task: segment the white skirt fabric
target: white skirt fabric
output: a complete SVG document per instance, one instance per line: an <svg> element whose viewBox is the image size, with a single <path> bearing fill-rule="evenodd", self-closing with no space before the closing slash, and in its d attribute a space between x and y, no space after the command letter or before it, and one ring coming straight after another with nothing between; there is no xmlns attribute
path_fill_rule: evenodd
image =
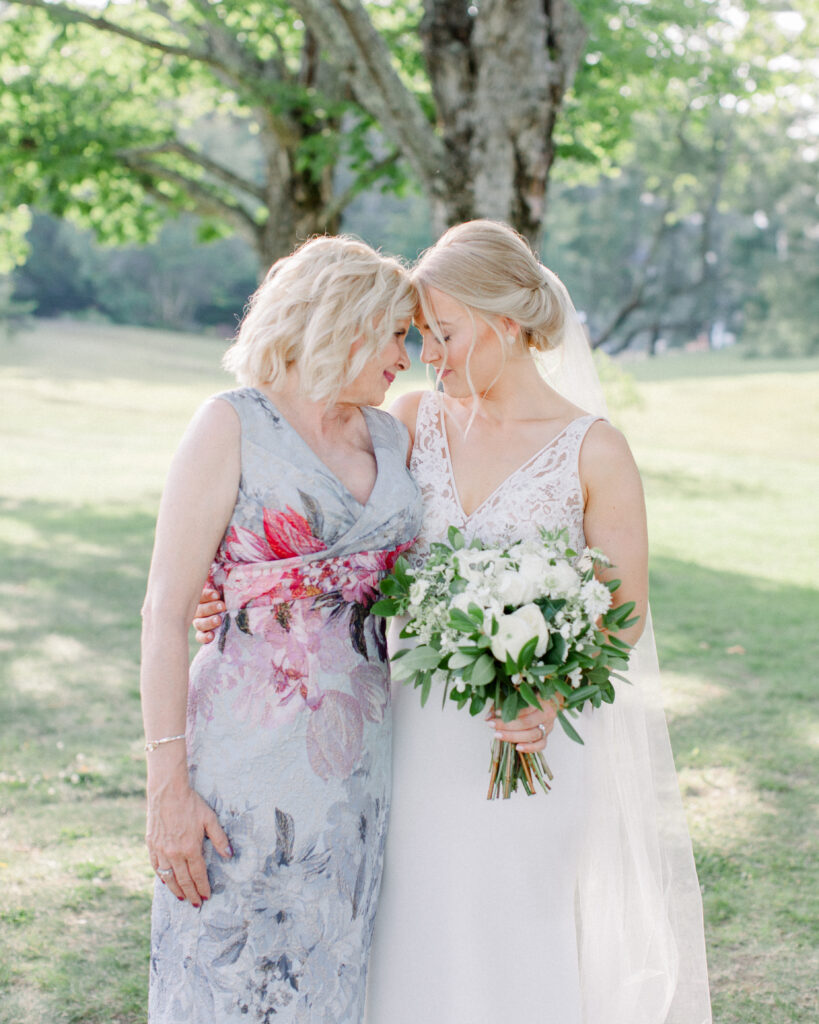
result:
<svg viewBox="0 0 819 1024"><path fill-rule="evenodd" d="M482 718L473 718L450 702L443 711L435 692L422 710L417 690L394 685L393 799L382 886L369 969L366 1024L495 1024L504 1020L537 1024L711 1024L700 893L665 723L650 619L645 634L632 657L631 686L621 685L614 705L585 710L575 723L585 742L578 746L555 725L545 753L554 775L551 793L486 801L492 731Z"/></svg>
<svg viewBox="0 0 819 1024"><path fill-rule="evenodd" d="M422 710L418 691L394 686L394 771L392 811L369 975L366 1024L485 1024L536 1019L553 1024L582 1024L575 917L575 887L585 816L587 748L570 741L557 725L549 739L547 759L555 777L551 793L528 796L520 790L508 800L487 801L492 731L482 717L473 718L450 702L444 711L434 692Z"/></svg>

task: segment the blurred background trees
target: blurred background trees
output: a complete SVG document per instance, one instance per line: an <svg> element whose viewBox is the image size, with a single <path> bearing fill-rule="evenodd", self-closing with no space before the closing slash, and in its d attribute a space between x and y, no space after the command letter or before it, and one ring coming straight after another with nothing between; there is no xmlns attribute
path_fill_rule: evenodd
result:
<svg viewBox="0 0 819 1024"><path fill-rule="evenodd" d="M82 314L147 325L230 329L261 269L309 233L345 229L412 259L447 222L478 215L507 219L539 246L585 312L592 341L614 352L636 346L653 352L681 344L721 345L737 337L758 352L805 354L818 351L817 306L818 14L807 0L792 4L754 0L663 0L659 2L402 0L299 0L291 3L190 0L137 0L133 2L21 0L0 5L0 226L6 267L19 262L26 219L28 259L14 271L11 300L35 304L38 315Z"/></svg>

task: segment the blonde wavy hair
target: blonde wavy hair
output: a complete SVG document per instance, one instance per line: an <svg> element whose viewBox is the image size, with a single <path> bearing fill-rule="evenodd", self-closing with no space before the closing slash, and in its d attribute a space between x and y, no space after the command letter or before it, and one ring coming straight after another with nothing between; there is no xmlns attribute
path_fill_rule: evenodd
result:
<svg viewBox="0 0 819 1024"><path fill-rule="evenodd" d="M288 369L296 368L302 396L314 401L330 401L363 370L368 361L390 341L398 322L411 317L418 303L406 269L396 260L382 255L361 241L348 236L323 236L310 239L289 255L276 261L249 302L235 340L223 359L223 367L234 374L240 384L255 386L266 383L275 389L283 387Z"/></svg>

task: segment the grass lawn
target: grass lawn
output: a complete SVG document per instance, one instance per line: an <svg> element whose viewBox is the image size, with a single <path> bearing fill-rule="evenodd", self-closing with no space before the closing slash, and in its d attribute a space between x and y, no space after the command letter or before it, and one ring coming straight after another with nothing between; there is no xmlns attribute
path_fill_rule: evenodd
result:
<svg viewBox="0 0 819 1024"><path fill-rule="evenodd" d="M190 415L204 396L231 384L217 369L223 343L189 336L95 325L43 323L1 346L0 532L6 564L0 580L0 950L0 1024L134 1024L144 1020L151 876L143 846L143 761L137 685L139 618L157 503L168 460ZM658 360L633 366L634 384L614 381L614 420L627 431L645 478L652 539L652 601L673 740L704 893L715 1018L718 1024L778 1024L816 1021L819 930L815 801L817 786L816 632L818 541L811 500L819 491L819 361L750 361L729 352Z"/></svg>

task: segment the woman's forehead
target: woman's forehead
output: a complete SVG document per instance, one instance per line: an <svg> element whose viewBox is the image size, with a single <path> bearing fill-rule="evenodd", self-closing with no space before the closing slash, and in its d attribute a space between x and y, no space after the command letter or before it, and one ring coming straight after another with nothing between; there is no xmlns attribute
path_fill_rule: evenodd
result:
<svg viewBox="0 0 819 1024"><path fill-rule="evenodd" d="M427 287L424 291L415 314L414 321L419 328L430 326L429 321L434 320L435 325L440 327L453 326L459 321L468 316L467 307L459 300L444 292L432 287Z"/></svg>

